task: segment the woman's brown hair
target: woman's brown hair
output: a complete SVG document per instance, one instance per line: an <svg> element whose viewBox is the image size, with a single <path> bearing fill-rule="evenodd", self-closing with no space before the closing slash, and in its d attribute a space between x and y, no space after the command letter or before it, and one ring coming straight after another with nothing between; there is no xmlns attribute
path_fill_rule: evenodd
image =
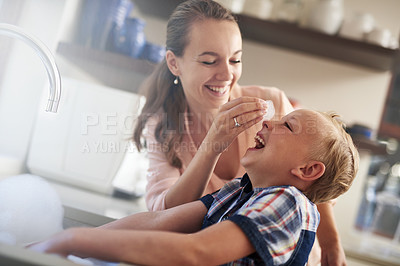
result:
<svg viewBox="0 0 400 266"><path fill-rule="evenodd" d="M154 133L157 141L161 144L162 149L166 156L169 163L176 168L181 168L182 164L177 155L176 150L182 140L184 129L182 128L184 124L183 115L188 109L187 102L181 84L174 84L175 77L170 71L164 59L142 85L141 90L146 97L146 102L137 121L134 132L133 139L139 151L147 145L142 142L142 133L149 118L156 115L160 115L159 120ZM195 22L207 19L224 20L236 23L236 19L231 12L214 1L210 0L189 0L179 4L172 14L167 24L166 49L171 51L178 57L183 56L184 51L189 42L189 39L191 27Z"/></svg>

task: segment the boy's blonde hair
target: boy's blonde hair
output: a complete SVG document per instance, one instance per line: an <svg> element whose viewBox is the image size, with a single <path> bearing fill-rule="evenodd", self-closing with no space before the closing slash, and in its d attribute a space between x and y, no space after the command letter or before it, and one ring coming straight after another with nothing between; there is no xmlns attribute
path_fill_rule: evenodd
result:
<svg viewBox="0 0 400 266"><path fill-rule="evenodd" d="M317 144L312 148L311 159L322 162L325 166L325 173L311 185L304 193L312 202L317 203L325 202L336 198L347 191L350 187L357 173L359 165L359 154L350 136L345 130L344 124L338 119L338 115L334 113L330 113L318 112L332 125L331 129L326 132L321 132L320 137L315 140Z"/></svg>

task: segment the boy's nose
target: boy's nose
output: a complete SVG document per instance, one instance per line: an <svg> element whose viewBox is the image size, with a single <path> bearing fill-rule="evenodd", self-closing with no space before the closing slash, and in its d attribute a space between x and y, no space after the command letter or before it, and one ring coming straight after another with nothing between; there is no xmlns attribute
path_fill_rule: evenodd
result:
<svg viewBox="0 0 400 266"><path fill-rule="evenodd" d="M268 130L272 130L274 126L273 122L271 121L264 120L263 123L263 128L266 128Z"/></svg>
<svg viewBox="0 0 400 266"><path fill-rule="evenodd" d="M279 123L279 121L268 120L264 122L268 123L267 124L268 128L272 128L276 126L277 123Z"/></svg>

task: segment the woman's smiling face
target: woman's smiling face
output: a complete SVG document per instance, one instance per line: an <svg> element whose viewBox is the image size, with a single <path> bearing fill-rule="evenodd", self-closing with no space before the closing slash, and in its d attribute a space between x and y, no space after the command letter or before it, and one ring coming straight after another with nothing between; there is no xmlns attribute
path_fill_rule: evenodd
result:
<svg viewBox="0 0 400 266"><path fill-rule="evenodd" d="M242 55L242 40L239 28L236 23L229 21L220 21L212 19L206 19L193 23L188 37L188 43L185 49L182 57L177 57L177 63L179 70L179 77L187 100L191 109L205 110L217 108L228 101L232 89L241 75L242 71L241 57Z"/></svg>

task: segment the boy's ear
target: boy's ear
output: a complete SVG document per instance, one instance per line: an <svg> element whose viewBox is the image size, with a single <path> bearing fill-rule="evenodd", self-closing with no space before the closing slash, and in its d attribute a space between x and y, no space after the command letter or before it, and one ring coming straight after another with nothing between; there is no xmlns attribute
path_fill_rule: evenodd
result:
<svg viewBox="0 0 400 266"><path fill-rule="evenodd" d="M325 166L322 162L318 161L309 161L308 163L304 165L297 168L292 169L291 172L292 174L305 181L311 181L315 180L319 178L324 174L325 170Z"/></svg>
<svg viewBox="0 0 400 266"><path fill-rule="evenodd" d="M180 73L178 64L177 59L175 55L172 51L168 50L167 49L165 57L167 65L172 74L176 76L179 76Z"/></svg>

